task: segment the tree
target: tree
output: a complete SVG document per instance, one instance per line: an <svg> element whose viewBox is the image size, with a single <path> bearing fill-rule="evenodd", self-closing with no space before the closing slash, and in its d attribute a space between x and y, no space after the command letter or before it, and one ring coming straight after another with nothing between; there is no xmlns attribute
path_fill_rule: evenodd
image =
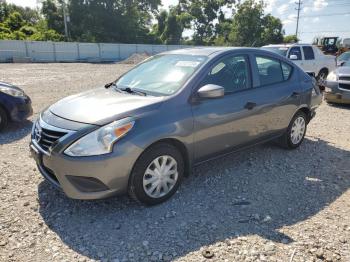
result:
<svg viewBox="0 0 350 262"><path fill-rule="evenodd" d="M199 0L179 0L179 6L192 17L191 21L194 29L193 40L194 44L204 45L208 45L212 44L215 37L215 24L218 19L220 20L224 19L224 8L231 8L235 1L236 0L209 0L205 1Z"/></svg>
<svg viewBox="0 0 350 262"><path fill-rule="evenodd" d="M62 2L61 2L54 0L46 0L42 2L42 7L41 11L43 14L46 20L47 26L48 28L56 31L63 35L64 33L64 23Z"/></svg>
<svg viewBox="0 0 350 262"><path fill-rule="evenodd" d="M283 36L284 32L281 20L269 14L267 15L264 14L264 1L245 0L242 4L238 4L236 12L232 19L221 19L216 26L216 35L215 44L223 45L246 46L261 46L266 44L279 43L283 42Z"/></svg>
<svg viewBox="0 0 350 262"><path fill-rule="evenodd" d="M119 42L127 43L148 42L152 42L152 35L150 32L151 27L152 15L156 13L160 4L160 0L142 0L138 1L130 0L70 0L68 3L68 10L70 17L70 21L69 25L72 38L77 41Z"/></svg>
<svg viewBox="0 0 350 262"><path fill-rule="evenodd" d="M169 11L163 10L157 15L157 19L158 23L154 28L155 33L160 41L165 44L180 44L182 40L182 34L185 28L190 28L191 16L187 13L181 11L179 6L172 6Z"/></svg>
<svg viewBox="0 0 350 262"><path fill-rule="evenodd" d="M284 39L283 34L284 36L284 32L282 23L280 19L268 14L263 19L263 30L261 36L263 45L264 44L275 44L282 43Z"/></svg>
<svg viewBox="0 0 350 262"><path fill-rule="evenodd" d="M4 3L0 3L0 39L23 40L29 39L30 40L53 40L57 41L62 39L61 35L56 32L57 31L47 29L46 21L41 19L37 11L33 9L19 7L15 5Z"/></svg>
<svg viewBox="0 0 350 262"><path fill-rule="evenodd" d="M297 43L299 40L296 35L286 35L288 36L284 36L283 41L283 43Z"/></svg>

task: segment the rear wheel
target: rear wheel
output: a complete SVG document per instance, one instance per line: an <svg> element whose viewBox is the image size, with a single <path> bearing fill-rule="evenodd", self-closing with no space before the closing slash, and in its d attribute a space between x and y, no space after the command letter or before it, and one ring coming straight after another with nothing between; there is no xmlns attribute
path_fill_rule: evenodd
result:
<svg viewBox="0 0 350 262"><path fill-rule="evenodd" d="M288 149L294 149L300 146L304 139L307 127L307 118L305 113L301 111L298 111L294 116L289 125L285 134L281 137L280 144L284 147Z"/></svg>
<svg viewBox="0 0 350 262"><path fill-rule="evenodd" d="M131 175L129 189L129 195L136 200L148 205L154 205L163 202L171 197L177 190L183 177L184 171L184 162L181 153L173 146L169 144L161 143L150 148L145 151L136 162Z"/></svg>
<svg viewBox="0 0 350 262"><path fill-rule="evenodd" d="M0 131L1 131L6 127L8 122L8 118L6 113L4 109L0 107Z"/></svg>

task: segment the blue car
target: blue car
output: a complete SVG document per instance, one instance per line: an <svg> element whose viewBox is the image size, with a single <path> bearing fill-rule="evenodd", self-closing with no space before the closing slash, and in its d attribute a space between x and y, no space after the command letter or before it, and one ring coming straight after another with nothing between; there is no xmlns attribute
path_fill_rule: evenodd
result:
<svg viewBox="0 0 350 262"><path fill-rule="evenodd" d="M30 99L24 92L24 91L17 87L7 83L0 82L0 131L3 130L7 126L8 122L13 121L17 122L22 121L26 119L31 116L33 112Z"/></svg>

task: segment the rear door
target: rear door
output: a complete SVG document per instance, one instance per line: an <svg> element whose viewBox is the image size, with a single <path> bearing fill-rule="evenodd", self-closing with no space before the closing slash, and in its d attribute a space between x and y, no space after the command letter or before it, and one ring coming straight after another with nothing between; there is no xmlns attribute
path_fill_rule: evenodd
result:
<svg viewBox="0 0 350 262"><path fill-rule="evenodd" d="M316 72L315 68L317 68L316 62L315 59L315 55L312 47L310 46L302 46L303 53L304 57L304 64L303 68L305 72L312 72L316 74L319 72Z"/></svg>
<svg viewBox="0 0 350 262"><path fill-rule="evenodd" d="M259 136L266 138L277 135L284 131L300 104L301 94L301 89L298 74L293 72L293 66L278 59L265 55L254 55L254 59L250 59L255 63L253 67L257 74L255 74L259 83L255 90L253 95L257 98L257 113L259 117L256 120L256 124L259 129Z"/></svg>

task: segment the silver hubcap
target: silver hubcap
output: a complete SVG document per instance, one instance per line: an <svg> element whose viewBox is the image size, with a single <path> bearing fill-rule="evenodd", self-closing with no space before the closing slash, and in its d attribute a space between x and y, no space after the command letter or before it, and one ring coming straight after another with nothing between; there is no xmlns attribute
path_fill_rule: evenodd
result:
<svg viewBox="0 0 350 262"><path fill-rule="evenodd" d="M292 126L291 133L291 139L292 143L296 145L297 144L301 141L304 135L305 129L305 125L306 127L305 121L303 117L300 116L296 118Z"/></svg>
<svg viewBox="0 0 350 262"><path fill-rule="evenodd" d="M153 198L159 198L164 196L168 194L176 184L178 177L177 163L175 159L168 155L164 155L158 157L152 161L145 171L143 178L143 186L145 193L149 196Z"/></svg>
<svg viewBox="0 0 350 262"><path fill-rule="evenodd" d="M325 84L326 78L326 74L325 73L321 73L318 79L318 81L317 81L319 86L324 86Z"/></svg>

